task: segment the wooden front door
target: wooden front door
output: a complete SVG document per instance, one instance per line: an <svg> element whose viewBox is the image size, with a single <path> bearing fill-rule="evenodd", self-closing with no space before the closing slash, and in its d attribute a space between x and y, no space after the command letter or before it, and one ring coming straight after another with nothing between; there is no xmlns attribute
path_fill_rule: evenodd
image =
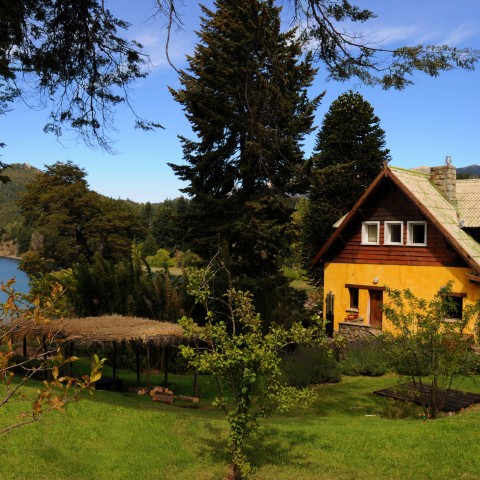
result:
<svg viewBox="0 0 480 480"><path fill-rule="evenodd" d="M370 302L370 325L380 328L382 327L382 311L380 305L383 301L383 290L369 290Z"/></svg>

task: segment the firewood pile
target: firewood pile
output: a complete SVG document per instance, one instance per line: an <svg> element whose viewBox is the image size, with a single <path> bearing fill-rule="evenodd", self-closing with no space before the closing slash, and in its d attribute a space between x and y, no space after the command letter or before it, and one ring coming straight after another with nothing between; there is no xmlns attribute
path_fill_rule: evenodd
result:
<svg viewBox="0 0 480 480"><path fill-rule="evenodd" d="M174 399L174 395L172 391L165 387L155 386L157 387L152 388L150 392L150 397L151 395L152 400L169 404L171 405L172 404Z"/></svg>
<svg viewBox="0 0 480 480"><path fill-rule="evenodd" d="M153 401L165 403L171 405L175 399L182 401L187 402L194 404L199 404L199 398L197 397L182 395L175 396L173 392L169 389L165 387L156 386L150 389L143 387L136 390L138 395L150 395Z"/></svg>

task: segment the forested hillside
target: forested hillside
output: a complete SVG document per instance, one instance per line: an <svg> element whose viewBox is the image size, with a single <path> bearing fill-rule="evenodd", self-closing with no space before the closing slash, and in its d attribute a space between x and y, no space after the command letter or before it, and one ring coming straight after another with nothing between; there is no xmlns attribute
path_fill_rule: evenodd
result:
<svg viewBox="0 0 480 480"><path fill-rule="evenodd" d="M0 184L0 216L1 250L3 255L16 255L18 248L13 248L12 240L19 246L28 242L30 232L25 229L23 218L20 213L20 209L16 202L19 197L24 191L26 185L34 180L36 175L41 171L25 163L8 165L1 173L6 176L11 180L9 182Z"/></svg>
<svg viewBox="0 0 480 480"><path fill-rule="evenodd" d="M465 167L457 168L457 178L462 178L466 179L471 178L476 178L480 177L480 165L478 165L474 164L474 165L467 166Z"/></svg>
<svg viewBox="0 0 480 480"><path fill-rule="evenodd" d="M3 231L8 230L8 226L18 222L20 218L20 208L15 204L18 197L25 189L25 185L34 180L36 174L41 171L27 164L11 164L1 173L10 178L10 182L0 185L0 227Z"/></svg>

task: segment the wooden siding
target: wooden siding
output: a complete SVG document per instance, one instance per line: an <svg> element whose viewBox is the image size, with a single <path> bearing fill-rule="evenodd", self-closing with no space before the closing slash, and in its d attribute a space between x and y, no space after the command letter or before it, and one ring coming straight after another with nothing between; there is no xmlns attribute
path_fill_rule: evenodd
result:
<svg viewBox="0 0 480 480"><path fill-rule="evenodd" d="M370 200L366 201L326 255L325 262L373 264L408 265L443 266L454 266L463 267L468 265L461 257L448 243L445 238L433 224L425 219L416 207L390 180L386 180L380 183ZM407 245L407 221L427 221L427 246L415 246ZM384 245L384 221L403 221L403 245ZM380 221L380 236L379 245L361 245L361 239L362 221Z"/></svg>

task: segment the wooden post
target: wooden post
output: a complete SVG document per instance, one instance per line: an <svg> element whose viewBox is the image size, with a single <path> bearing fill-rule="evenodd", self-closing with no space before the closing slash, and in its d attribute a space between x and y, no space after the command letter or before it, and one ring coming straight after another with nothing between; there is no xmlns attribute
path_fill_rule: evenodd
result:
<svg viewBox="0 0 480 480"><path fill-rule="evenodd" d="M335 295L330 291L326 296L325 307L326 305L326 313L325 317L328 322L326 325L326 332L329 337L333 337L334 325L334 303Z"/></svg>
<svg viewBox="0 0 480 480"><path fill-rule="evenodd" d="M117 346L116 342L113 342L113 348L112 375L114 380L116 380L117 376Z"/></svg>
<svg viewBox="0 0 480 480"><path fill-rule="evenodd" d="M198 368L195 368L194 373L193 395L194 397L198 397ZM195 342L195 347L196 355L198 355L198 344L199 343Z"/></svg>
<svg viewBox="0 0 480 480"><path fill-rule="evenodd" d="M150 342L147 341L146 348L147 357L146 374L146 378L147 388L149 389L151 385L151 376L150 357Z"/></svg>
<svg viewBox="0 0 480 480"><path fill-rule="evenodd" d="M164 384L166 388L168 385L168 370L169 350L168 345L165 345L164 350L163 348L164 362Z"/></svg>
<svg viewBox="0 0 480 480"><path fill-rule="evenodd" d="M198 397L198 370L199 369L195 368L194 375L193 393L194 398L195 397Z"/></svg>
<svg viewBox="0 0 480 480"><path fill-rule="evenodd" d="M140 386L140 349L138 341L135 343L136 347L136 364L137 382L137 386Z"/></svg>
<svg viewBox="0 0 480 480"><path fill-rule="evenodd" d="M74 347L74 343L72 340L69 344L69 357L72 357L73 355ZM69 364L70 371L70 375L74 376L73 375L73 363L71 360Z"/></svg>

